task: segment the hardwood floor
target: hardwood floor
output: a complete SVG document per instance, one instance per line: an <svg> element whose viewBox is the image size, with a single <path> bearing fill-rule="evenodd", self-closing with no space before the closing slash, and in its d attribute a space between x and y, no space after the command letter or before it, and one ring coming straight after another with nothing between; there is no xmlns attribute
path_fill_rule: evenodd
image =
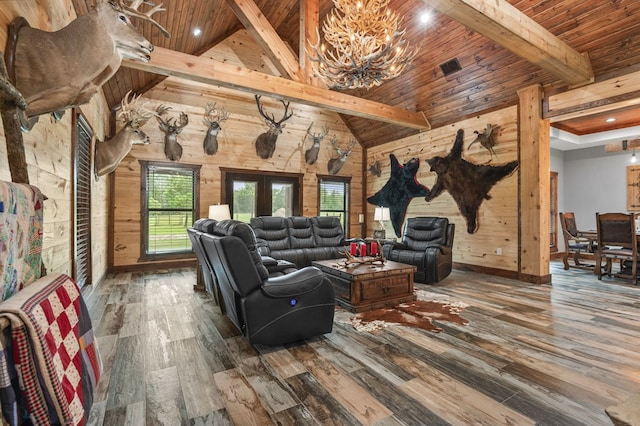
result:
<svg viewBox="0 0 640 426"><path fill-rule="evenodd" d="M193 291L195 271L190 269L110 276L102 285L85 293L97 335L104 366L90 418L89 425L242 425L293 424L468 425L612 425L603 410L640 391L640 289L623 280L605 277L600 281L589 271L562 269L561 263L552 263L553 285L532 285L503 278L457 271L439 285L416 284L416 288L445 295L469 305L462 313L469 325L440 322L441 334L396 325L374 333L359 333L348 324L336 323L331 334L287 347L251 347L206 294Z"/></svg>

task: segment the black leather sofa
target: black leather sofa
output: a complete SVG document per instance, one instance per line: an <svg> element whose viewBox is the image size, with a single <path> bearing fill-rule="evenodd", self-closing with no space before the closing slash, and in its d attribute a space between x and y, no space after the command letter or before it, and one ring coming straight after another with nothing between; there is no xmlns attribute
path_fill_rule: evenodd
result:
<svg viewBox="0 0 640 426"><path fill-rule="evenodd" d="M383 252L386 259L416 266L417 270L414 275L414 280L423 283L437 283L444 279L452 272L452 249L455 231L455 224L450 223L446 217L415 217L407 219L403 232L401 242L386 242L383 246Z"/></svg>
<svg viewBox="0 0 640 426"><path fill-rule="evenodd" d="M339 253L344 251L351 240L345 240L342 226L338 217L330 216L303 217L299 216L287 217L262 216L251 219L250 224L255 233L259 252L263 255L277 259L290 261L300 268L311 265L312 261L319 260L336 259L344 256Z"/></svg>
<svg viewBox="0 0 640 426"><path fill-rule="evenodd" d="M283 273L278 276L271 276L256 248L255 234L248 224L233 220L224 220L210 224L206 232L192 231L198 238L202 252L211 268L221 295L221 304L225 306L226 314L251 344L266 344L271 345L282 344L305 339L332 331L334 311L334 292L331 284L320 270L314 267L308 267Z"/></svg>

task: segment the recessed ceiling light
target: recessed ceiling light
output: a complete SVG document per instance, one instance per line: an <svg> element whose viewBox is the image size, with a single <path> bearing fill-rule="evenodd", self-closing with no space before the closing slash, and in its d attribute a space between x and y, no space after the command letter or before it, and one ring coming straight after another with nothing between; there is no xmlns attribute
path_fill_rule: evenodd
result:
<svg viewBox="0 0 640 426"><path fill-rule="evenodd" d="M428 11L424 11L420 16L420 22L424 24L424 23L428 23L432 18L432 14Z"/></svg>
<svg viewBox="0 0 640 426"><path fill-rule="evenodd" d="M201 29L197 27L193 30L193 35L197 37L198 36L201 34Z"/></svg>
<svg viewBox="0 0 640 426"><path fill-rule="evenodd" d="M610 117L605 120L608 123L615 122L616 120L616 118L614 117Z"/></svg>

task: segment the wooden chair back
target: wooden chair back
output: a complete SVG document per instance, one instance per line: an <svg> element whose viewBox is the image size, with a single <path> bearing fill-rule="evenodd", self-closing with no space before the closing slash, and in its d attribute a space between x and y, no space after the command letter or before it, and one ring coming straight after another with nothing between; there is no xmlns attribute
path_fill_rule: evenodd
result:
<svg viewBox="0 0 640 426"><path fill-rule="evenodd" d="M605 214L596 213L598 238L598 245L603 247L608 246L627 248L637 252L637 238L635 230L635 219L634 214L620 213L603 213Z"/></svg>
<svg viewBox="0 0 640 426"><path fill-rule="evenodd" d="M565 252L563 257L564 269L567 270L571 267L586 269L592 268L593 264L582 264L581 260L586 259L591 260L595 259L590 251L591 241L587 238L580 237L576 224L574 212L564 212L559 214L562 231L565 247ZM573 254L573 266L569 262L569 256Z"/></svg>
<svg viewBox="0 0 640 426"><path fill-rule="evenodd" d="M597 233L597 242L598 246L597 255L597 259L605 260L607 264L606 268L609 275L611 274L611 260L618 260L623 261L628 259L631 263L631 274L630 278L637 284L637 266L638 254L637 239L635 223L635 214L619 213L596 213ZM600 280L602 275L599 261L596 261L596 272Z"/></svg>
<svg viewBox="0 0 640 426"><path fill-rule="evenodd" d="M565 236L565 244L567 239L574 239L578 237L578 232L576 223L575 218L575 214L572 212L565 212L563 213L559 213L562 229Z"/></svg>

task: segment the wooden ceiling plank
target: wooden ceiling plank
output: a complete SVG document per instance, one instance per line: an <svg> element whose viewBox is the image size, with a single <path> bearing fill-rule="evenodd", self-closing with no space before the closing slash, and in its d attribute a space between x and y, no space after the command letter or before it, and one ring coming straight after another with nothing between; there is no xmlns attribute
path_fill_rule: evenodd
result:
<svg viewBox="0 0 640 426"><path fill-rule="evenodd" d="M179 77L198 82L229 88L254 94L263 94L279 99L285 99L316 107L322 108L336 112L423 130L431 129L429 123L423 113L406 110L353 96L242 68L203 57L199 57L158 47L154 51L148 63L129 60L123 60L123 66L130 68L162 75Z"/></svg>
<svg viewBox="0 0 640 426"><path fill-rule="evenodd" d="M588 84L594 80L594 74L588 56L578 52L526 15L510 4L505 0L496 0L489 2L482 0L421 0L426 4L453 19L494 41L519 56L551 73L572 86L578 86Z"/></svg>
<svg viewBox="0 0 640 426"><path fill-rule="evenodd" d="M297 57L288 44L283 41L258 7L253 0L226 0L227 4L233 11L236 16L242 23L265 53L274 64L282 75L289 76L292 80L299 81L304 81L300 68Z"/></svg>

